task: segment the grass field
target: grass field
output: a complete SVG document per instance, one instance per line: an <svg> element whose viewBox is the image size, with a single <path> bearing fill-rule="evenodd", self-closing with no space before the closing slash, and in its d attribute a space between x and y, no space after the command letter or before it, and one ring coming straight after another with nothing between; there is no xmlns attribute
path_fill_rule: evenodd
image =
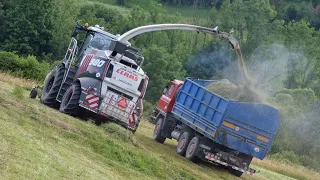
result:
<svg viewBox="0 0 320 180"><path fill-rule="evenodd" d="M6 74L0 74L0 179L203 179L241 179L235 177L222 168L207 164L193 164L175 153L175 141L168 140L163 145L155 142L151 139L153 126L144 120L135 135L112 123L97 126L90 121L83 121L66 115L40 104L38 99L34 100L28 98L28 92L24 87L32 87L38 83L15 78ZM244 175L242 179L306 179L317 179L320 174L299 166L291 166L268 160L261 161L255 160L252 166L261 172L254 176Z"/></svg>

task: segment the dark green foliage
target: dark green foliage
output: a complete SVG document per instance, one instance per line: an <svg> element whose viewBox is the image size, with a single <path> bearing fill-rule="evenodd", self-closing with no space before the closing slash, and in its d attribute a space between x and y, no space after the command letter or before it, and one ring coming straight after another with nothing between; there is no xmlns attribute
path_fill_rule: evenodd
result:
<svg viewBox="0 0 320 180"><path fill-rule="evenodd" d="M171 79L174 77L178 79L183 79L185 75L185 70L184 72L183 66L181 62L177 61L177 58L173 55L168 53L164 48L153 45L143 53L145 57L145 58L149 60L145 62L144 69L151 80L149 83L148 89L146 95L147 98L152 102L156 102L169 79Z"/></svg>
<svg viewBox="0 0 320 180"><path fill-rule="evenodd" d="M286 89L279 91L276 96L281 97L277 95L281 94L288 95L292 97L292 101L291 99L287 99L287 100L283 99L281 100L283 103L283 100L286 101L283 105L293 105L293 103L300 109L304 111L310 110L311 107L316 103L317 99L317 98L313 90L311 89Z"/></svg>
<svg viewBox="0 0 320 180"><path fill-rule="evenodd" d="M6 19L4 24L5 26L4 33L6 37L2 46L2 49L9 51L17 51L21 54L30 55L28 54L40 55L44 52L50 52L50 40L52 36L53 20L53 0L41 0L29 1L27 2L23 0L14 0L12 5L8 7L6 11L5 18Z"/></svg>
<svg viewBox="0 0 320 180"><path fill-rule="evenodd" d="M2 42L4 38L4 27L5 17L4 12L5 14L4 7L4 6L2 2L0 2L0 42Z"/></svg>
<svg viewBox="0 0 320 180"><path fill-rule="evenodd" d="M17 55L13 53L5 52L0 52L0 63L1 71L9 72L18 75L18 76L30 79L40 80L44 79L46 75L50 70L50 66L49 64L45 62L39 63L36 58L35 56L20 57Z"/></svg>
<svg viewBox="0 0 320 180"><path fill-rule="evenodd" d="M143 113L144 117L149 118L152 112L156 106L156 105L155 103L151 103L148 101L144 100L143 103Z"/></svg>
<svg viewBox="0 0 320 180"><path fill-rule="evenodd" d="M124 6L126 4L126 0L117 0L116 3L116 4L120 6Z"/></svg>
<svg viewBox="0 0 320 180"><path fill-rule="evenodd" d="M162 3L164 3L175 6L194 6L207 7L207 8L212 7L219 7L223 1L224 0L196 0L198 1L192 0L161 0Z"/></svg>
<svg viewBox="0 0 320 180"><path fill-rule="evenodd" d="M109 32L114 34L118 34L127 30L130 30L127 28L128 22L128 14L124 11L118 8L116 8L112 6L108 6L101 3L89 3L84 5L80 8L80 12L78 18L82 20L83 23L88 23L93 26L98 23L100 26L105 28L105 30Z"/></svg>

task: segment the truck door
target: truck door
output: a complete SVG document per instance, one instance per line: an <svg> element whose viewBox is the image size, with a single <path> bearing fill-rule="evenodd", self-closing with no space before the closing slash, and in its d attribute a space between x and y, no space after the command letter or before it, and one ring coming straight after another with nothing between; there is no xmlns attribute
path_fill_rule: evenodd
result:
<svg viewBox="0 0 320 180"><path fill-rule="evenodd" d="M176 85L171 82L166 86L166 88L164 90L162 95L159 101L157 106L159 110L163 111L164 112L170 112L174 103L175 102L172 102L175 92L174 90Z"/></svg>

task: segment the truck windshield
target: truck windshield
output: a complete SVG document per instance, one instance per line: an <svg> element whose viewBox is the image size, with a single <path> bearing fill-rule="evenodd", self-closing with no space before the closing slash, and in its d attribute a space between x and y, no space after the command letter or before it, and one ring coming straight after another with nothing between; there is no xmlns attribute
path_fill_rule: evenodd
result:
<svg viewBox="0 0 320 180"><path fill-rule="evenodd" d="M111 38L105 35L99 33L95 33L93 36L93 38L90 43L90 47L91 47L101 50L107 50L109 47L111 42Z"/></svg>

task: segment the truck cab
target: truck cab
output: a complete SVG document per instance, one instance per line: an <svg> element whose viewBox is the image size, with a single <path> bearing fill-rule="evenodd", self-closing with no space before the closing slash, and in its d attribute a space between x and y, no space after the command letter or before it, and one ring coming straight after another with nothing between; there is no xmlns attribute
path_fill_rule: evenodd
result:
<svg viewBox="0 0 320 180"><path fill-rule="evenodd" d="M172 78L174 79L169 80L167 84L163 90L162 94L157 104L156 108L152 111L150 122L152 122L154 125L156 122L157 116L162 115L162 116L166 116L166 114L172 111L173 106L175 102L175 99L179 91L179 90L183 84L183 81Z"/></svg>

